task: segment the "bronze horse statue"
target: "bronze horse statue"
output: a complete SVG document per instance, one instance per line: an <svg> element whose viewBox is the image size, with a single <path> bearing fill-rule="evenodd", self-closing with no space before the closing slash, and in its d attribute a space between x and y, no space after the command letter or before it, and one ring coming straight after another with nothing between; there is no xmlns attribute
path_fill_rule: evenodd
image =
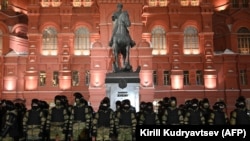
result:
<svg viewBox="0 0 250 141"><path fill-rule="evenodd" d="M127 11L122 11L115 23L114 31L112 40L113 44L112 45L114 58L113 67L113 71L116 72L127 72L132 71L132 65L131 67L129 58L131 45L131 40L128 29L127 29L131 24L129 17L129 15ZM123 55L122 56L122 65L123 66L119 67L119 54Z"/></svg>

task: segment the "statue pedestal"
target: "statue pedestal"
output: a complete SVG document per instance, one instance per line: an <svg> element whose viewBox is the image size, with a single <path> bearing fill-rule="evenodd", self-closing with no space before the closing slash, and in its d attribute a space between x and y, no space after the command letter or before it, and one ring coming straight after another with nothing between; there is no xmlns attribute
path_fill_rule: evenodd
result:
<svg viewBox="0 0 250 141"><path fill-rule="evenodd" d="M121 101L125 99L129 99L131 103L131 106L135 107L137 112L138 110L139 112L139 92L140 82L139 73L131 72L120 72L118 73L110 73L106 74L105 85L106 83L106 94L110 99L110 107L114 110L116 110L116 101L120 100Z"/></svg>

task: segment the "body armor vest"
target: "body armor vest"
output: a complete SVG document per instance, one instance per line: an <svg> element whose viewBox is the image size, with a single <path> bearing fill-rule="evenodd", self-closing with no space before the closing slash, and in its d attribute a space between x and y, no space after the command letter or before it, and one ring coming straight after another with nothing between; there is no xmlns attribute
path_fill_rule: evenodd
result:
<svg viewBox="0 0 250 141"><path fill-rule="evenodd" d="M147 125L155 125L156 122L155 121L156 119L155 118L156 114L153 112L146 112L145 114L144 112L145 121L144 119L144 124Z"/></svg>
<svg viewBox="0 0 250 141"><path fill-rule="evenodd" d="M201 122L201 118L200 114L201 114L200 110L197 110L193 111L195 110L190 110L189 113L190 113L189 122L190 125L199 125L203 122Z"/></svg>
<svg viewBox="0 0 250 141"><path fill-rule="evenodd" d="M86 120L85 116L86 114L85 109L87 108L85 107L74 107L74 120L76 121L80 121L85 122Z"/></svg>
<svg viewBox="0 0 250 141"><path fill-rule="evenodd" d="M214 122L213 120L214 125L225 125L226 123L225 113L221 111L214 111Z"/></svg>
<svg viewBox="0 0 250 141"><path fill-rule="evenodd" d="M64 122L64 109L62 108L55 108L55 107L52 109L51 122Z"/></svg>
<svg viewBox="0 0 250 141"><path fill-rule="evenodd" d="M27 124L28 125L40 125L41 123L40 111L36 110L30 110L29 113Z"/></svg>
<svg viewBox="0 0 250 141"><path fill-rule="evenodd" d="M247 116L247 111L245 110L236 110L237 117L236 118L236 123L237 125L241 125L248 124L249 126L250 122L250 117L248 114Z"/></svg>
<svg viewBox="0 0 250 141"><path fill-rule="evenodd" d="M167 111L168 112L167 119L167 123L168 125L175 124L180 124L178 110L177 108L173 109L173 110L168 108Z"/></svg>
<svg viewBox="0 0 250 141"><path fill-rule="evenodd" d="M123 109L120 113L120 119L119 124L122 125L126 125L131 126L132 122L131 115L132 114L131 111L123 111Z"/></svg>
<svg viewBox="0 0 250 141"><path fill-rule="evenodd" d="M105 127L109 127L110 123L109 125L110 117L110 113L112 113L108 110L109 111L102 111L98 112L98 117L99 115L98 121L98 125L99 127L104 126Z"/></svg>

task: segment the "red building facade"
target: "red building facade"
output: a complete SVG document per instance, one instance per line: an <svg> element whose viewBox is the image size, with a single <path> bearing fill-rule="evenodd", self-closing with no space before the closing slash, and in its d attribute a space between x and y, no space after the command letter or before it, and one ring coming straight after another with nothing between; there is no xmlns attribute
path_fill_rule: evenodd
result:
<svg viewBox="0 0 250 141"><path fill-rule="evenodd" d="M212 104L220 99L226 101L228 112L234 108L235 101L239 95L250 98L250 18L249 14L250 4L247 0L131 0L24 0L1 0L0 25L1 34L0 95L1 99L19 99L25 100L28 107L32 98L40 98L52 103L55 95L62 94L68 96L70 104L74 102L73 92L80 92L90 101L95 110L98 106L101 99L106 95L105 80L106 74L112 72L112 51L108 44L111 37L113 25L111 18L112 14L116 9L116 4L122 1L124 9L129 12L131 23L129 30L131 37L136 42L136 46L130 50L130 59L134 70L141 65L140 78L140 101L157 101L165 97L176 96L180 105L189 99L196 98L201 99L207 96Z"/></svg>

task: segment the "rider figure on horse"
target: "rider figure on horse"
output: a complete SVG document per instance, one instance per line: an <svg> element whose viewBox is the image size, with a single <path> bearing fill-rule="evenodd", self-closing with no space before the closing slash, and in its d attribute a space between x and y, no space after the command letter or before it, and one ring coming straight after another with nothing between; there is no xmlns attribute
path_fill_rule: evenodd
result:
<svg viewBox="0 0 250 141"><path fill-rule="evenodd" d="M123 6L123 4L122 3L118 3L117 6L117 10L114 14L113 12L112 21L115 22L123 11L122 12ZM113 43L113 39L114 33L115 33L117 29L117 25L116 24L113 30L111 39L109 43L109 46L112 47ZM132 40L129 34L128 33L130 40L130 45L132 49L133 45L134 47L136 43ZM128 29L127 32L129 33Z"/></svg>

